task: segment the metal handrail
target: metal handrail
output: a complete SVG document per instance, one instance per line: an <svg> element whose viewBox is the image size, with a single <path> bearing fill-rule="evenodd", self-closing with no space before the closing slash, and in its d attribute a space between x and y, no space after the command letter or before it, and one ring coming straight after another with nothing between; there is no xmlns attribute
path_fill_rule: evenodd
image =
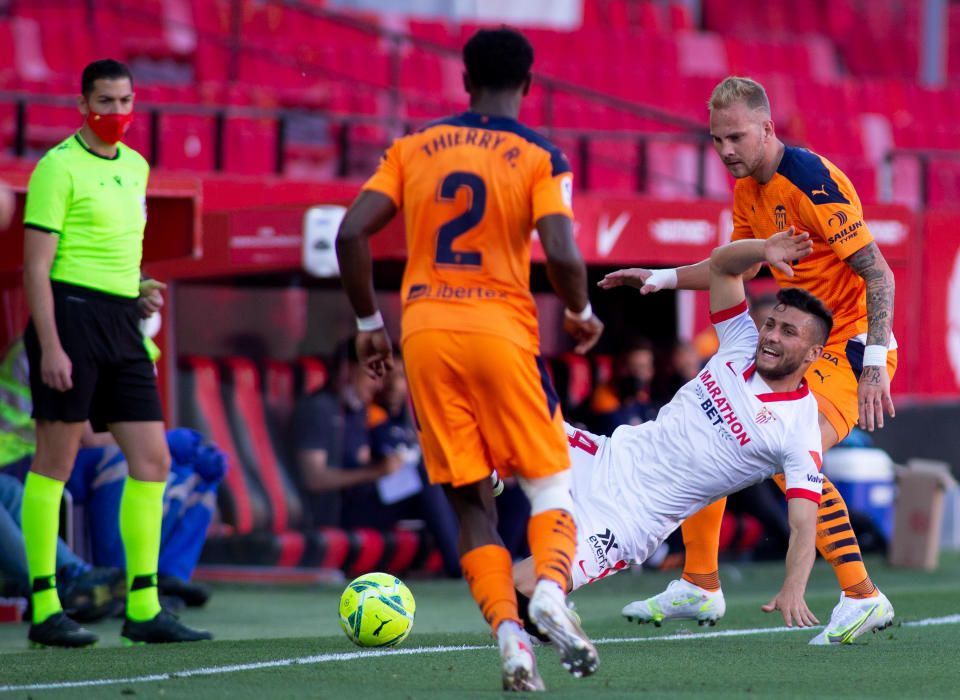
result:
<svg viewBox="0 0 960 700"><path fill-rule="evenodd" d="M336 140L337 174L342 178L350 175L350 156L357 143L351 139L351 129L357 125L381 126L388 130L397 125L390 117L344 113L327 110L295 108L266 108L228 105L224 106L143 101L138 103L137 110L148 115L150 152L145 154L153 167L162 166L161 118L163 114L204 116L212 119L213 164L215 173L224 170L225 132L229 118L263 119L274 122L275 138L274 172L282 175L286 165L288 138L287 134L290 118L301 115L323 118L339 130ZM705 183L705 159L708 153L709 138L702 132L655 132L623 129L617 130L554 128L551 132L551 139L574 142L579 163L577 178L580 189L590 189L590 164L603 160L591 153L590 144L596 141L622 141L635 149L634 179L636 192L644 192L650 179L648 148L651 143L689 143L698 148L698 172L693 192L701 197L710 196ZM70 107L77 105L75 96L36 94L17 91L0 91L0 104L14 104L16 114L16 127L13 144L14 156L23 157L27 154L27 133L28 111L31 105ZM402 133L410 133L415 125L407 120L402 126ZM670 173L658 173L657 177L670 179ZM619 164L608 159L607 163Z"/></svg>
<svg viewBox="0 0 960 700"><path fill-rule="evenodd" d="M589 189L590 162L596 162L589 146L595 140L622 140L631 143L636 150L634 170L637 191L644 191L649 180L647 147L650 142L691 142L699 148L698 174L694 189L699 196L707 195L705 184L706 130L703 124L662 110L549 76L537 76L537 81L545 91L543 124L538 127L552 139L566 139L575 142L580 164L579 181L582 188ZM354 125L383 126L387 134L398 135L412 131L412 121L400 115L399 71L401 51L408 44L445 57L457 57L458 51L428 40L384 28L354 16L310 5L300 0L268 0L268 4L279 5L385 39L391 44L393 109L388 117L337 112L325 109L288 107L270 108L234 105L213 106L200 104L138 102L138 109L147 112L150 128L150 159L152 166L162 165L160 125L161 114L206 116L213 118L214 170L222 170L224 162L224 131L230 118L265 119L275 121L275 173L284 173L290 119L300 116L321 117L340 129L335 139L338 160L336 171L340 176L350 175L349 157L356 144L350 137ZM557 93L567 93L589 102L636 117L660 123L677 131L663 133L628 129L608 130L564 128L553 126L553 102ZM194 29L202 41L214 42L232 50L234 67L240 51L281 65L322 72L333 81L346 78L322 65L292 58L262 44L239 41L239 2L235 0L232 7L234 36ZM14 154L21 157L27 154L27 114L30 105L73 106L76 98L72 96L36 94L17 91L0 91L0 103L12 103L16 106L17 126L13 146ZM146 10L138 3L115 0L112 6L134 17L159 21L157 13ZM351 88L383 92L382 84L364 83L351 78Z"/></svg>

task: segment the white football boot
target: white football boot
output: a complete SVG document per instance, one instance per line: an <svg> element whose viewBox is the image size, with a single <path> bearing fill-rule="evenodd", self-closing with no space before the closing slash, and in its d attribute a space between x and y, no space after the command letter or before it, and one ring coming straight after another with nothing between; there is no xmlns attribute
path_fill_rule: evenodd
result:
<svg viewBox="0 0 960 700"><path fill-rule="evenodd" d="M812 645L836 645L853 643L857 638L871 631L876 632L890 626L894 617L894 610L890 602L883 593L878 591L878 595L870 598L854 599L841 594L840 600L833 610L830 620L823 630L808 643Z"/></svg>
<svg viewBox="0 0 960 700"><path fill-rule="evenodd" d="M664 592L645 600L635 601L624 607L621 614L630 622L636 621L640 623L653 622L655 626L660 627L664 620L673 620L690 619L697 620L698 624L714 626L725 613L725 602L722 590L710 592L682 579L672 581Z"/></svg>
<svg viewBox="0 0 960 700"><path fill-rule="evenodd" d="M545 690L545 686L537 668L536 658L533 651L533 646L527 633L517 624L508 621L498 626L497 639L500 650L502 665L503 690L510 692L520 692L541 691Z"/></svg>
<svg viewBox="0 0 960 700"><path fill-rule="evenodd" d="M529 615L540 631L549 637L560 655L562 665L575 677L589 676L596 672L599 665L598 655L596 649L582 629L577 614L568 608L564 591L555 582L542 580L537 583L529 605Z"/></svg>

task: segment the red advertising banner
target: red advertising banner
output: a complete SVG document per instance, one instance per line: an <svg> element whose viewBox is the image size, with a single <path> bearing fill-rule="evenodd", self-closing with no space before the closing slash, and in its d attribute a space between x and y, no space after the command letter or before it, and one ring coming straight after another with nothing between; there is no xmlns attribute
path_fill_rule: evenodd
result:
<svg viewBox="0 0 960 700"><path fill-rule="evenodd" d="M919 320L915 335L910 337L905 344L915 353L916 391L927 395L956 398L960 392L960 236L957 232L960 221L960 212L932 211L926 214L922 243L922 272L919 276L920 295L908 313Z"/></svg>
<svg viewBox="0 0 960 700"><path fill-rule="evenodd" d="M707 257L715 246L729 241L732 230L732 216L729 203L713 202L669 202L628 197L621 198L584 195L575 201L577 244L589 264L674 266L696 262ZM890 263L905 263L908 257L910 233L915 226L913 214L905 207L892 205L867 206L866 215L867 224ZM535 243L534 258L542 261L542 249Z"/></svg>

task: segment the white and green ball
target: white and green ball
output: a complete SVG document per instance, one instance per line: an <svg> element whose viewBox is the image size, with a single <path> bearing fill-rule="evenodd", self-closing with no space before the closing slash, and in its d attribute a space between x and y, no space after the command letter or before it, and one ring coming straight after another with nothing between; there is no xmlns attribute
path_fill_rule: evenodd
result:
<svg viewBox="0 0 960 700"><path fill-rule="evenodd" d="M345 589L340 599L339 612L341 625L347 637L356 644L363 647L386 647L398 645L408 636L413 626L416 605L414 598L408 587L397 577L384 573L368 573L353 580Z"/></svg>

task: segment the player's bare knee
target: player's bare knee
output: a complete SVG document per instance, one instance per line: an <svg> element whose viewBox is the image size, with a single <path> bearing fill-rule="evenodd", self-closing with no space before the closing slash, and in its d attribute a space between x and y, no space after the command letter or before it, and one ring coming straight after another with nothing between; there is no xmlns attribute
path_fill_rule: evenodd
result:
<svg viewBox="0 0 960 700"><path fill-rule="evenodd" d="M535 515L549 510L558 509L573 513L573 501L571 493L572 485L572 473L569 469L551 476L532 479L520 478L519 482L531 505L531 515Z"/></svg>
<svg viewBox="0 0 960 700"><path fill-rule="evenodd" d="M42 420L37 422L36 434L37 442L36 451L31 466L31 471L53 479L64 481L69 479L78 452L84 424Z"/></svg>
<svg viewBox="0 0 960 700"><path fill-rule="evenodd" d="M129 473L131 477L140 481L166 481L171 468L171 458L169 452L165 450L157 450L152 452L131 458L128 456Z"/></svg>

